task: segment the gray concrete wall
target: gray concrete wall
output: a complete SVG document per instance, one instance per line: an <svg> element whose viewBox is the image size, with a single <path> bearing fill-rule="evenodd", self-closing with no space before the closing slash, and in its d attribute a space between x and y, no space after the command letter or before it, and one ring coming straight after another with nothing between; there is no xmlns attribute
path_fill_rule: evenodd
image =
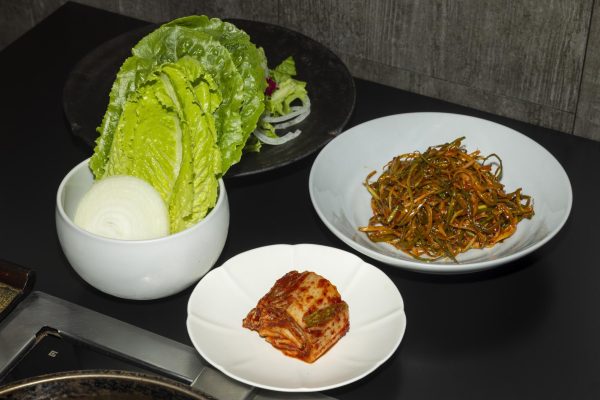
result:
<svg viewBox="0 0 600 400"><path fill-rule="evenodd" d="M600 0L299 0L77 0L81 3L153 22L159 22L194 13L218 17L234 17L258 20L278 24L304 33L329 47L345 61L354 76L425 95L600 141L600 51ZM0 48L7 45L63 4L65 0L0 0Z"/></svg>

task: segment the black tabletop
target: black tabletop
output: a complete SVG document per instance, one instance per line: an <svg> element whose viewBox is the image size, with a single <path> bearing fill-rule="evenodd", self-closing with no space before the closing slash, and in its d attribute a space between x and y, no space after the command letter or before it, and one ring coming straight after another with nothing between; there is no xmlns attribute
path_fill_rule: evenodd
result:
<svg viewBox="0 0 600 400"><path fill-rule="evenodd" d="M537 141L555 156L570 176L574 196L573 212L561 232L545 246L522 259L489 271L466 275L434 276L405 271L370 260L396 284L404 298L408 324L404 340L394 355L372 374L353 384L326 393L341 399L390 398L415 399L532 399L600 399L600 263L594 249L600 246L598 200L600 196L600 143L557 132L361 80L356 78L356 108L347 128L384 115L420 111L454 112L481 117L510 126ZM54 213L56 191L62 178L74 165L91 155L91 149L71 134L62 109L62 91L67 76L78 60L103 42L129 30L143 26L144 22L69 2L0 53L0 257L36 271L35 289L52 294L191 346L185 325L186 307L191 288L173 296L155 301L127 301L103 294L85 283L70 267L61 250L55 230ZM227 243L217 265L245 250L276 243L318 243L354 252L327 230L312 207L308 191L308 178L314 155L287 166L264 174L226 179L231 211L231 223Z"/></svg>

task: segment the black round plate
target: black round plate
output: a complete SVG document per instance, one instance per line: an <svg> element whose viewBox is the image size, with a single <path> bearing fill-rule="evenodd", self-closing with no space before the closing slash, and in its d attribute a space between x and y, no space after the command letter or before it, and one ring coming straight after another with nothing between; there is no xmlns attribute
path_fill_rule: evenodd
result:
<svg viewBox="0 0 600 400"><path fill-rule="evenodd" d="M300 33L275 25L246 20L228 19L235 25L249 34L253 43L264 49L270 67L274 67L290 55L294 58L298 74L297 79L307 82L307 88L311 102L311 115L295 127L302 130L302 134L295 139L279 146L263 145L259 153L245 153L239 163L231 167L226 176L245 176L275 169L301 159L317 151L342 131L354 109L356 95L354 81L347 68L333 52L318 42ZM100 124L108 103L110 88L123 61L131 55L131 48L144 36L156 29L159 25L148 25L113 38L96 48L79 61L68 77L63 92L63 106L73 134L81 138L93 149L97 136L96 128Z"/></svg>

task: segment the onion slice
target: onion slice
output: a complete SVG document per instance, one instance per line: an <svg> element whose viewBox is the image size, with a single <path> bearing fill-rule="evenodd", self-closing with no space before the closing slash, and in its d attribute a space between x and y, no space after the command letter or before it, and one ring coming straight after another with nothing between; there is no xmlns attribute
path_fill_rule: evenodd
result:
<svg viewBox="0 0 600 400"><path fill-rule="evenodd" d="M301 122L309 116L311 111L310 105L311 106L310 100L307 96L302 102L302 106L295 106L291 107L291 112L281 116L275 117L267 115L262 117L261 120L271 124L274 130L279 130L288 128ZM301 134L301 130L291 131L282 136L276 137L272 137L268 135L261 129L257 128L253 133L262 143L273 145L281 145L297 137Z"/></svg>
<svg viewBox="0 0 600 400"><path fill-rule="evenodd" d="M273 124L273 127L275 130L280 129L284 129L297 124L303 121L310 114L310 110L307 110L302 113L298 115L294 118L277 124Z"/></svg>
<svg viewBox="0 0 600 400"><path fill-rule="evenodd" d="M277 116L266 115L262 117L262 121L274 124L282 122L287 121L295 117L305 113L310 112L310 108L311 104L308 96L302 100L302 105L298 106L292 106L290 109L291 111L285 115Z"/></svg>
<svg viewBox="0 0 600 400"><path fill-rule="evenodd" d="M253 134L262 142L266 144L273 145L280 145L285 143L297 137L302 132L299 130L291 131L284 135L274 138L267 135L261 129L256 129Z"/></svg>
<svg viewBox="0 0 600 400"><path fill-rule="evenodd" d="M169 219L167 207L156 189L144 180L132 176L118 175L104 178L94 183L90 189L82 198L77 208L74 219L74 223L83 229L94 234L114 239L129 240L142 240L158 238L169 235Z"/></svg>

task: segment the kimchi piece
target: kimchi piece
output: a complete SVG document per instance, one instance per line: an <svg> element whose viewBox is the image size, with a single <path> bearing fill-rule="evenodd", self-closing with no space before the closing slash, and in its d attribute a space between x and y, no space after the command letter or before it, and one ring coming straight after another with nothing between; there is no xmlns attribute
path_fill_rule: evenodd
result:
<svg viewBox="0 0 600 400"><path fill-rule="evenodd" d="M313 272L308 271L300 272L294 270L289 272L275 282L269 292L260 299L256 307L251 310L243 321L243 327L255 331L274 347L286 355L309 363L313 363L324 354L346 334L349 329L349 311L347 303L343 301L336 287L327 279Z"/></svg>

